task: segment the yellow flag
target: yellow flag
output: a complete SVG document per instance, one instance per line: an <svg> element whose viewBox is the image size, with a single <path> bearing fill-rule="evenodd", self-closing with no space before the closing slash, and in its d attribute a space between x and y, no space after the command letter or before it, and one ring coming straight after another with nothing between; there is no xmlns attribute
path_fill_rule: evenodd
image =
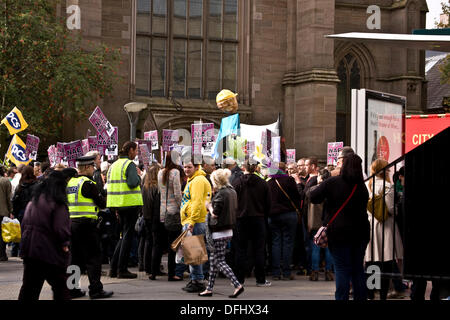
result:
<svg viewBox="0 0 450 320"><path fill-rule="evenodd" d="M24 130L29 126L23 117L21 112L20 111L17 107L13 107L15 108L0 122L3 124L5 124L9 131L10 135L13 135L19 132Z"/></svg>
<svg viewBox="0 0 450 320"><path fill-rule="evenodd" d="M15 134L11 142L6 155L8 159L10 159L17 167L22 164L27 165L29 164L31 160L27 157L26 156L26 146L24 142L16 135Z"/></svg>

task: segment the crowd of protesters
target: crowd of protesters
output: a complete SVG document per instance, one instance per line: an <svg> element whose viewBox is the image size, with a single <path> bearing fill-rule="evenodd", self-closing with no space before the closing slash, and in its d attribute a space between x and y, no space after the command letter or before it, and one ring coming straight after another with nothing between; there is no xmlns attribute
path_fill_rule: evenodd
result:
<svg viewBox="0 0 450 320"><path fill-rule="evenodd" d="M128 268L136 265L152 281L165 274L168 281L183 281L187 272L190 278L183 290L204 297L212 296L215 279L220 272L231 280L234 290L230 297L235 298L243 292L246 279L254 275L257 287L270 287L274 281L293 280L300 275L307 275L312 282L322 278L326 281L336 281L336 300L348 300L351 294L355 300L374 299L374 290L367 290L365 269L372 265L382 267L385 272L399 272L403 251L401 235L394 219L394 187L401 198L402 169L393 184L385 173L376 175L375 181L364 182L361 158L348 146L340 152L336 167L320 167L317 157L302 158L296 163L279 163L276 170L269 170L260 163L247 160L241 164L228 157L218 166L211 157L203 157L202 165L189 158L181 160L168 154L162 164L154 162L147 167L136 163L137 145L128 141L122 148L120 158L113 163L102 162L98 152L92 152L77 160L78 170L59 164L52 168L48 163L36 163L32 166L13 167L6 172L0 166L0 215L19 219L22 227L21 245L12 244L11 255L24 258L24 276L19 298L26 300L38 299L44 280L52 286L55 299L68 299L84 296L85 292L79 288L66 289L66 267L74 263L89 276L89 294L92 299L109 297L114 293L105 291L100 280L102 263L109 265L108 277L137 278ZM177 262L170 244L186 229L193 235L204 235L210 261L204 265L188 266ZM368 199L383 192L384 187L389 217L384 223L380 223L367 212ZM389 293L390 281L383 279L379 299L404 297L405 286L401 280L393 281L393 291ZM326 225L342 205L342 211L328 229L328 248L321 248L314 243L314 236L321 227ZM372 175L387 165L386 161L378 159L370 166ZM0 261L7 261L6 245L0 238ZM167 273L163 272L162 257L167 252Z"/></svg>

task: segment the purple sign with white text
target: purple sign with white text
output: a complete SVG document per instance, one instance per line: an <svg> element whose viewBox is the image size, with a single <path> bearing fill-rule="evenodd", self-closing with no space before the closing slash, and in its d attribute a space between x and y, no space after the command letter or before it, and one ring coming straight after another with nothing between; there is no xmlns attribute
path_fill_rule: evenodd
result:
<svg viewBox="0 0 450 320"><path fill-rule="evenodd" d="M40 139L37 137L33 135L27 134L26 145L26 157L30 159L35 160L37 159L37 155Z"/></svg>
<svg viewBox="0 0 450 320"><path fill-rule="evenodd" d="M106 140L111 137L114 133L114 128L111 124L107 119L99 107L97 106L94 111L89 118L90 123L96 128L98 134L102 136L104 140Z"/></svg>
<svg viewBox="0 0 450 320"><path fill-rule="evenodd" d="M65 152L66 161L68 162L68 166L71 167L76 168L76 159L84 155L83 154L82 144L80 140L79 140L68 143L64 143L64 154Z"/></svg>

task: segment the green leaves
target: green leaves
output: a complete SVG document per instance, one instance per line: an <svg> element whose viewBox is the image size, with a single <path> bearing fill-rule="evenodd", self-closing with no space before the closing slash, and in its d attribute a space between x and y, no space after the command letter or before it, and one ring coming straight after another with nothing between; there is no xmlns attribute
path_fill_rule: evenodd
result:
<svg viewBox="0 0 450 320"><path fill-rule="evenodd" d="M0 7L0 118L3 118L15 105L22 111L33 133L43 138L60 134L62 116L75 122L82 119L100 97L110 93L114 83L120 78L114 74L119 68L120 54L118 49L108 47L104 44L96 45L92 43L85 44L77 34L68 30L65 24L65 17L57 18L55 0L2 0ZM4 130L0 129L0 134L4 135Z"/></svg>

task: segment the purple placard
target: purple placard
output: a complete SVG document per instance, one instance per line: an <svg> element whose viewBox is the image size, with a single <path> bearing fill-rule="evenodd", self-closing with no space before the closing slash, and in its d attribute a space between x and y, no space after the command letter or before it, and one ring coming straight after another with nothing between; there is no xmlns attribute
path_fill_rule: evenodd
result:
<svg viewBox="0 0 450 320"><path fill-rule="evenodd" d="M47 149L49 161L50 162L50 166L53 167L57 164L56 159L57 161L57 151L55 146L53 145L52 145Z"/></svg>
<svg viewBox="0 0 450 320"><path fill-rule="evenodd" d="M147 140L152 141L152 149L150 150L155 150L159 149L158 142L158 132L157 130L153 130L153 131L144 132L144 140Z"/></svg>
<svg viewBox="0 0 450 320"><path fill-rule="evenodd" d="M118 155L118 127L114 127L114 133L112 136L105 140L102 135L98 134L97 137L97 149L101 155L108 155L106 156Z"/></svg>
<svg viewBox="0 0 450 320"><path fill-rule="evenodd" d="M192 154L195 155L201 155L202 153L202 141L203 143L202 134L202 124L191 124L191 134Z"/></svg>
<svg viewBox="0 0 450 320"><path fill-rule="evenodd" d="M32 159L32 160L36 160L37 159L37 155L40 139L37 137L33 135L27 134L26 145L26 157Z"/></svg>
<svg viewBox="0 0 450 320"><path fill-rule="evenodd" d="M140 144L139 145L139 152L141 156L140 157L145 167L146 170L151 162L151 154L149 150L148 145L144 143Z"/></svg>
<svg viewBox="0 0 450 320"><path fill-rule="evenodd" d="M98 141L97 136L89 136L88 139L89 147L89 151L97 151L97 147Z"/></svg>
<svg viewBox="0 0 450 320"><path fill-rule="evenodd" d="M271 143L272 159L275 163L279 163L281 161L280 152L280 138L279 136L277 137L272 137L271 139Z"/></svg>
<svg viewBox="0 0 450 320"><path fill-rule="evenodd" d="M162 149L163 151L168 152L170 151L170 147L175 144L178 143L179 139L179 135L178 130L173 130L163 129Z"/></svg>
<svg viewBox="0 0 450 320"><path fill-rule="evenodd" d="M142 155L140 146L143 145L145 145L146 146L148 151L151 153L152 149L152 141L147 140L143 140L139 139L134 141L138 144L138 159L143 162L143 155Z"/></svg>
<svg viewBox="0 0 450 320"><path fill-rule="evenodd" d="M296 156L296 149L286 149L287 162L288 164L291 163L295 163L296 161L295 162Z"/></svg>
<svg viewBox="0 0 450 320"><path fill-rule="evenodd" d="M57 142L56 149L56 162L57 164L63 162L65 160L65 156L64 145L66 143Z"/></svg>
<svg viewBox="0 0 450 320"><path fill-rule="evenodd" d="M331 165L336 166L337 164L337 160L339 152L343 149L343 142L329 142L327 146L327 165Z"/></svg>
<svg viewBox="0 0 450 320"><path fill-rule="evenodd" d="M211 156L213 154L214 150L214 144L216 137L215 138L214 128L214 124L212 123L204 123L202 127L202 154Z"/></svg>
<svg viewBox="0 0 450 320"><path fill-rule="evenodd" d="M97 131L98 134L102 136L104 140L106 140L114 134L114 128L111 124L107 119L101 110L100 107L97 106L89 118L89 120L93 126L94 126Z"/></svg>
<svg viewBox="0 0 450 320"><path fill-rule="evenodd" d="M83 154L84 154L88 153L89 149L89 143L88 139L84 139L82 140L82 144Z"/></svg>
<svg viewBox="0 0 450 320"><path fill-rule="evenodd" d="M64 144L64 148L66 160L68 162L68 166L71 167L76 168L76 159L79 157L83 156L82 144L80 140L79 140Z"/></svg>
<svg viewBox="0 0 450 320"><path fill-rule="evenodd" d="M255 142L253 141L248 141L247 144L247 154L250 158L252 156L255 151Z"/></svg>

